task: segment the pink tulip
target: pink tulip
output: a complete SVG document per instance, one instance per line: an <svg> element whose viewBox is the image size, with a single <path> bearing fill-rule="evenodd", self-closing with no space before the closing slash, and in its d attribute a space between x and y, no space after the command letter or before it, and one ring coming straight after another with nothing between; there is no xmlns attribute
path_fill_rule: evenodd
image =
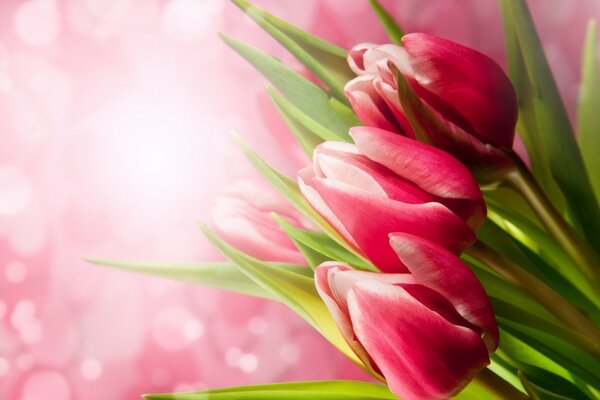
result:
<svg viewBox="0 0 600 400"><path fill-rule="evenodd" d="M510 166L510 161L502 150L511 150L517 116L517 102L514 88L501 68L490 58L474 50L442 38L420 33L413 33L402 37L402 46L361 44L352 49L348 55L349 65L358 76L346 84L345 91L357 115L367 125L394 131L415 139L415 135L405 115L398 96L398 82L388 63L393 63L409 84L424 106L416 117L425 130L425 138L419 138L454 155L472 169L478 176L492 179Z"/></svg>
<svg viewBox="0 0 600 400"><path fill-rule="evenodd" d="M415 236L397 233L391 235L390 243L408 269L408 273L386 274L358 271L340 263L328 262L318 267L315 274L316 287L348 344L365 364L385 378L392 392L403 399L446 399L458 393L480 371L489 363L489 354L498 347L498 329L490 302L483 288L469 268L457 257L434 243Z"/></svg>
<svg viewBox="0 0 600 400"><path fill-rule="evenodd" d="M316 148L313 157L313 167L301 170L299 174L300 189L311 205L346 239L349 244L368 258L383 272L402 272L407 271L389 245L388 235L393 232L404 232L420 236L436 243L456 253L461 251L475 240L474 230L485 220L486 210L478 185L466 167L447 153L430 146L378 128L356 127L349 131L356 144L327 141Z"/></svg>
<svg viewBox="0 0 600 400"><path fill-rule="evenodd" d="M304 257L290 239L280 228L270 214L275 212L297 227L311 229L311 224L282 197L269 186L248 181L237 181L221 195L217 197L211 211L215 231L224 240L238 249L254 257L265 261L284 262L298 264L306 264Z"/></svg>

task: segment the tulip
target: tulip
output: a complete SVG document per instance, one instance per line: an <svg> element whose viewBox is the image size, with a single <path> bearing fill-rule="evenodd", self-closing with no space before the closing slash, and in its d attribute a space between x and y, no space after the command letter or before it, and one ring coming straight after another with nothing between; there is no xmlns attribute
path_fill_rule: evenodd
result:
<svg viewBox="0 0 600 400"><path fill-rule="evenodd" d="M220 237L231 245L251 256L264 261L283 262L297 264L306 264L305 258L272 217L270 213L275 212L297 227L309 229L313 226L294 208L281 196L269 186L248 181L237 181L216 199L211 211L215 231Z"/></svg>
<svg viewBox="0 0 600 400"><path fill-rule="evenodd" d="M383 272L406 272L405 268L389 245L388 235L393 232L404 232L420 236L436 243L456 253L460 252L475 240L474 230L484 221L486 208L476 181L465 166L448 154L433 147L378 128L356 127L349 131L356 144L336 142L325 142L316 147L313 157L313 166L300 171L298 176L301 191L310 204L345 238L349 245L367 257Z"/></svg>
<svg viewBox="0 0 600 400"><path fill-rule="evenodd" d="M346 84L345 92L357 114L364 124L390 130L430 143L452 154L463 162L483 179L493 180L510 169L512 163L504 152L511 150L518 111L515 91L508 78L500 67L490 58L474 50L445 39L421 33L413 33L402 37L402 46L362 44L355 47L348 53L348 62L351 68L358 76ZM394 65L420 101L420 115L415 116L425 131L425 137L419 137L407 119L399 98L397 77L390 67L390 63Z"/></svg>
<svg viewBox="0 0 600 400"><path fill-rule="evenodd" d="M424 399L446 399L456 394L489 363L489 354L498 347L498 329L490 302L483 288L469 268L457 257L434 243L412 235L396 233L390 236L390 243L408 269L407 273L385 274L354 270L340 263L328 262L319 266L314 274L316 287L348 344L369 369L381 374L394 394L405 400Z"/></svg>

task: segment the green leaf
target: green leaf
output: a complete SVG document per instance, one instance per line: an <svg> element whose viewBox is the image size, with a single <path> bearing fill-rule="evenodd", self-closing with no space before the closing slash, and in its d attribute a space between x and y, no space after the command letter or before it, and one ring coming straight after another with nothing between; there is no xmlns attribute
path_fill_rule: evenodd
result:
<svg viewBox="0 0 600 400"><path fill-rule="evenodd" d="M510 73L519 96L521 117L529 123L525 131L529 138L526 143L538 170L548 167L551 172L551 178L555 180L567 201L569 213L577 229L594 245L600 234L600 212L578 148L568 116L561 99L559 91L546 58L525 0L501 0L507 38ZM543 181L547 189L548 176ZM535 146L539 146L539 154L535 152Z"/></svg>
<svg viewBox="0 0 600 400"><path fill-rule="evenodd" d="M533 313L548 322L557 323L557 319L544 308L521 289L516 287L508 282L475 259L463 253L462 258L470 267L484 287L488 295L492 300L499 299L517 308Z"/></svg>
<svg viewBox="0 0 600 400"><path fill-rule="evenodd" d="M275 220L279 225L294 242L299 245L310 249L322 255L321 260L330 260L342 262L352 266L356 268L371 271L378 271L370 262L343 247L325 234L321 232L300 229L291 224L280 216L274 215Z"/></svg>
<svg viewBox="0 0 600 400"><path fill-rule="evenodd" d="M567 400L586 399L590 398L583 394L580 390L575 387L577 390L578 397L564 396L551 391L544 387L539 386L527 379L522 371L519 371L519 378L523 384L523 386L532 400ZM557 378L561 385L568 384L571 386L569 381L565 381L565 380L555 375L552 375L556 380Z"/></svg>
<svg viewBox="0 0 600 400"><path fill-rule="evenodd" d="M581 272L579 268L567 254L562 249L548 234L535 224L526 218L491 199L486 198L486 202L488 206L488 218L513 238L533 252L546 262L543 266L548 266L583 293L596 307L600 307L600 295L593 287ZM513 260L518 263L520 260ZM496 233L495 238L499 237Z"/></svg>
<svg viewBox="0 0 600 400"><path fill-rule="evenodd" d="M98 265L113 267L128 271L157 276L179 281L196 284L274 300L278 299L270 292L266 291L241 272L232 262L208 262L202 263L180 262L157 262L105 260L97 259L87 259L86 261ZM266 263L274 268L278 268L298 275L312 277L311 271L304 266L279 263Z"/></svg>
<svg viewBox="0 0 600 400"><path fill-rule="evenodd" d="M567 400L590 399L582 391L570 382L556 375L540 369L532 368L526 373L522 371L518 371L519 378L528 394L532 400Z"/></svg>
<svg viewBox="0 0 600 400"><path fill-rule="evenodd" d="M306 32L274 16L244 0L231 0L242 10L309 69L329 88L331 95L344 103L348 103L343 90L345 84L355 76L346 62L346 51L343 49Z"/></svg>
<svg viewBox="0 0 600 400"><path fill-rule="evenodd" d="M587 35L584 48L584 54L582 62L582 78L578 112L578 123L579 145L597 200L600 200L600 157L598 157L598 152L600 148L600 78L598 70L598 47L596 37L596 20L589 20Z"/></svg>
<svg viewBox="0 0 600 400"><path fill-rule="evenodd" d="M147 400L205 400L209 399L220 400L231 400L236 399L243 400L264 400L268 399L279 400L301 400L308 399L331 400L353 399L360 400L398 400L386 386L364 382L348 381L323 381L321 382L292 382L264 385L235 387L222 389L216 389L199 392L171 394L153 394L143 396Z"/></svg>
<svg viewBox="0 0 600 400"><path fill-rule="evenodd" d="M508 62L509 75L518 95L519 115L517 130L525 145L530 159L532 170L537 180L552 200L556 208L562 211L566 207L564 198L557 184L553 179L548 156L543 150L540 133L534 108L535 91L528 77L521 51L521 47L510 15L509 2L501 0L500 3L503 15L504 31Z"/></svg>
<svg viewBox="0 0 600 400"><path fill-rule="evenodd" d="M293 107L285 98L274 91L267 88L267 92L270 96L284 122L290 130L300 145L307 156L311 159L315 147L323 141L323 139L316 135L296 118L285 108L288 104Z"/></svg>
<svg viewBox="0 0 600 400"><path fill-rule="evenodd" d="M284 97L271 88L267 88L267 92L273 101L295 136L310 157L312 157L312 151L317 145L325 140L335 140L339 141L339 137L334 133L325 128L309 116L305 114Z"/></svg>
<svg viewBox="0 0 600 400"><path fill-rule="evenodd" d="M598 372L600 367L600 362L592 355L588 352L580 348L581 344L576 341L577 337L572 335L566 330L562 331L558 330L554 327L550 326L545 330L540 329L540 325L535 326L529 322L514 322L515 317L511 317L511 320L498 316L498 322L504 334L509 331L515 338L559 365L563 366L568 371L568 375L561 375L578 386L583 379L596 387L600 382L600 376ZM521 362L530 363L541 368L546 367L524 359L520 359ZM584 337L579 337L580 342L588 341L590 340ZM567 340L561 336L563 331ZM503 337L500 338L502 343ZM531 360L535 360L534 356ZM520 365L519 368L524 369Z"/></svg>
<svg viewBox="0 0 600 400"><path fill-rule="evenodd" d="M490 355L490 364L487 368L506 381L513 386L524 392L522 385L517 375L517 371L509 364L505 362L503 358L499 357L495 352Z"/></svg>
<svg viewBox="0 0 600 400"><path fill-rule="evenodd" d="M530 327L541 332L546 332L556 337L577 345L582 338L575 333L565 328L558 321L551 321L540 317L536 314L513 305L509 302L495 297L490 297L491 301L498 320L508 326L513 326L513 322L521 325Z"/></svg>
<svg viewBox="0 0 600 400"><path fill-rule="evenodd" d="M371 6L380 20L392 42L397 44L401 44L401 38L405 34L401 27L399 26L393 18L381 5L377 0L370 0Z"/></svg>
<svg viewBox="0 0 600 400"><path fill-rule="evenodd" d="M224 256L228 258L250 279L287 305L310 324L345 355L362 368L367 368L357 357L343 338L328 310L317 292L312 278L291 272L284 269L278 268L258 260L243 253L223 241L210 230L206 225L200 224L203 233ZM376 376L376 372L370 372Z"/></svg>
<svg viewBox="0 0 600 400"><path fill-rule="evenodd" d="M166 394L150 394L144 395L144 400L265 400L269 399L278 400L305 400L309 399L322 400L399 400L396 396L390 392L387 386L364 382L352 381L322 381L320 382L291 382L263 385L236 387L195 392ZM453 398L460 400L496 400L497 398L475 380Z"/></svg>
<svg viewBox="0 0 600 400"><path fill-rule="evenodd" d="M333 133L342 141L352 141L348 133L351 127L360 125L360 122L352 112L345 106L345 111L340 111L340 107L332 107L330 98L324 90L292 70L274 58L252 47L225 35L221 34L222 39L233 49L244 58L266 77L291 103L325 129Z"/></svg>
<svg viewBox="0 0 600 400"><path fill-rule="evenodd" d="M524 326L517 327L504 324L501 328L501 343L497 354L517 369L526 370L528 365L551 372L571 382L581 388L582 381L597 388L600 383L600 378L597 371L594 367L598 362L597 360L587 365L583 362L585 356L583 352L575 347L569 346L548 334L541 332L530 333L531 328ZM588 354L585 360L595 360ZM577 352L569 354L568 349ZM543 342L533 337L543 338Z"/></svg>

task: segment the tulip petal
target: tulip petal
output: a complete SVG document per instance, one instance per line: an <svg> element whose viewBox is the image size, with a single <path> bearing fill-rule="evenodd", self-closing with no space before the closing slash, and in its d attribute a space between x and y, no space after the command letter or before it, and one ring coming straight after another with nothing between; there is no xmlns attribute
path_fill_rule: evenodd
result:
<svg viewBox="0 0 600 400"><path fill-rule="evenodd" d="M268 213L254 208L242 200L225 196L216 199L214 206L211 210L214 229L223 240L240 250L256 258L267 261L287 262L297 264L306 264L305 259L293 243L274 221Z"/></svg>
<svg viewBox="0 0 600 400"><path fill-rule="evenodd" d="M312 168L308 167L299 171L298 176L299 189L304 197L310 204L322 217L326 219L329 223L354 249L358 249L358 246L352 236L338 218L324 201L318 191L313 187L313 183L315 176Z"/></svg>
<svg viewBox="0 0 600 400"><path fill-rule="evenodd" d="M364 56L366 52L373 48L377 47L377 45L369 43L362 43L355 46L348 51L347 61L350 68L355 74L360 75L366 72L365 69Z"/></svg>
<svg viewBox="0 0 600 400"><path fill-rule="evenodd" d="M333 262L326 262L317 267L315 271L315 284L317 291L328 309L346 342L359 358L369 369L377 374L381 373L374 364L365 349L356 338L354 334L348 311L346 306L339 303L338 296L330 289L330 278L333 274L345 271L351 271L351 268L343 264L331 261Z"/></svg>
<svg viewBox="0 0 600 400"><path fill-rule="evenodd" d="M413 235L402 233L391 233L389 242L399 258L412 274L417 282L435 290L441 294L453 304L455 309L468 321L481 329L484 333L483 339L490 353L494 351L498 345L499 333L492 306L483 287L471 270L458 257L437 245L422 238Z"/></svg>
<svg viewBox="0 0 600 400"><path fill-rule="evenodd" d="M401 128L401 132L404 136L415 139L415 135L411 125L405 114L401 105L397 89L389 83L380 78L373 79L373 84L377 93L383 100L391 111L396 121L396 125ZM384 129L384 127L367 124L364 125L368 126L372 126Z"/></svg>
<svg viewBox="0 0 600 400"><path fill-rule="evenodd" d="M350 133L359 151L371 159L384 165L399 175L416 183L428 192L444 198L451 198L477 200L482 197L476 181L466 167L453 157L443 151L417 141L380 129L368 127L352 127Z"/></svg>
<svg viewBox="0 0 600 400"><path fill-rule="evenodd" d="M394 123L395 121L394 114L387 104L378 94L373 84L374 75L364 75L354 78L345 85L344 91L359 119L365 124L369 126L373 126L388 130L397 131L398 127Z"/></svg>
<svg viewBox="0 0 600 400"><path fill-rule="evenodd" d="M401 40L414 72L414 77L418 84L415 88L418 94L440 113L463 129L475 135L484 141L506 149L511 149L514 136L514 130L517 118L517 103L515 91L509 79L501 68L490 58L479 52L448 40L422 33L406 34Z"/></svg>
<svg viewBox="0 0 600 400"><path fill-rule="evenodd" d="M391 285L373 280L367 280L356 283L348 296L349 313L356 336L385 377L392 392L401 398L412 399L446 399L457 393L482 369L489 364L488 353L478 333L466 327L453 324L421 303L400 286Z"/></svg>
<svg viewBox="0 0 600 400"><path fill-rule="evenodd" d="M343 234L350 236L359 249L383 272L402 272L406 270L389 244L388 233L393 232L404 232L424 237L458 254L476 238L473 231L459 218L443 205L439 203L409 204L377 196L347 184L323 178L312 178L312 185L319 195L319 199L327 208L327 213L321 215L328 220L333 215L335 219L329 222L343 225ZM313 206L320 212L321 203ZM309 202L315 201L307 196Z"/></svg>
<svg viewBox="0 0 600 400"><path fill-rule="evenodd" d="M423 203L437 201L441 199L424 191L413 183L402 178L386 167L373 161L359 153L355 145L341 142L324 142L315 149L314 156L314 169L317 176L329 178L341 182L346 183L374 194L407 203Z"/></svg>
<svg viewBox="0 0 600 400"><path fill-rule="evenodd" d="M486 214L486 208L478 184L468 169L456 159L447 153L436 148L396 134L376 128L366 127L355 127L350 129L350 134L354 140L359 151L370 159L379 163L390 169L400 176L417 184L424 190L441 198L453 200L465 200L460 202L449 201L443 203L465 219L475 230L483 221Z"/></svg>

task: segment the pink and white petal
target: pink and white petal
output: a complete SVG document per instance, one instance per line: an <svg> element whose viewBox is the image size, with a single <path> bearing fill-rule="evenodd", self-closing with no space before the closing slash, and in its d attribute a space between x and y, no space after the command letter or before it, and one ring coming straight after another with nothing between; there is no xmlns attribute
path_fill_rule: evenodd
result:
<svg viewBox="0 0 600 400"><path fill-rule="evenodd" d="M317 291L328 309L343 337L350 347L362 362L372 371L376 374L380 374L380 372L374 364L364 348L356 338L353 331L347 307L345 304L340 304L338 297L330 288L330 282L332 275L346 271L350 271L352 269L344 264L333 262L326 262L317 267L315 271L315 284Z"/></svg>
<svg viewBox="0 0 600 400"><path fill-rule="evenodd" d="M264 261L284 262L303 265L306 264L306 260L295 246L283 231L272 229L267 226L254 223L248 219L232 216L215 218L213 225L215 232L225 241L234 247L251 256Z"/></svg>
<svg viewBox="0 0 600 400"><path fill-rule="evenodd" d="M395 62L401 61L404 57L405 50L400 46L393 44L383 44L385 45L374 46L363 54L363 59L365 70L370 73L376 72L391 59Z"/></svg>
<svg viewBox="0 0 600 400"><path fill-rule="evenodd" d="M315 149L314 156L314 166L317 176L329 178L341 182L346 183L376 195L408 203L421 203L439 201L439 198L424 191L413 183L402 178L386 167L373 161L359 153L355 145L339 142L324 142Z"/></svg>
<svg viewBox="0 0 600 400"><path fill-rule="evenodd" d="M365 124L369 126L374 126L389 130L397 130L392 112L384 100L377 93L373 85L374 75L370 74L367 74L357 77L348 82L345 86L344 91L359 119Z"/></svg>
<svg viewBox="0 0 600 400"><path fill-rule="evenodd" d="M482 330L484 334L483 339L490 353L498 347L499 334L497 324L491 303L483 287L471 270L455 255L435 244L420 237L404 233L392 233L390 237L390 243L400 259L409 270L417 282L435 290L451 302L456 310L468 321Z"/></svg>
<svg viewBox="0 0 600 400"><path fill-rule="evenodd" d="M357 75L361 75L366 72L365 68L364 57L369 50L377 47L377 45L369 43L362 43L355 46L348 51L347 60L349 66L352 71Z"/></svg>
<svg viewBox="0 0 600 400"><path fill-rule="evenodd" d="M399 175L416 183L426 191L442 198L451 198L475 200L479 201L482 197L479 187L473 176L465 166L446 152L425 144L381 129L368 127L352 127L350 133L360 152L371 159L384 165Z"/></svg>
<svg viewBox="0 0 600 400"><path fill-rule="evenodd" d="M297 177L301 193L315 211L323 217L348 243L356 249L358 249L358 245L350 233L341 222L337 216L333 213L329 207L323 200L319 192L313 187L315 178L315 176L312 168L305 168L300 170Z"/></svg>
<svg viewBox="0 0 600 400"><path fill-rule="evenodd" d="M314 178L312 184L329 210L354 240L357 246L381 271L390 273L405 272L406 268L402 264L389 244L388 234L394 232L404 232L422 236L458 253L475 240L475 235L469 227L446 207L439 203L409 204L376 196L347 184L328 179Z"/></svg>
<svg viewBox="0 0 600 400"><path fill-rule="evenodd" d="M410 123L405 115L398 96L398 92L394 83L394 87L383 79L376 79L374 82L374 87L378 94L384 101L392 112L397 125L399 126L403 135L414 139L415 135Z"/></svg>
<svg viewBox="0 0 600 400"><path fill-rule="evenodd" d="M382 372L392 392L402 398L418 400L423 399L446 399L456 394L470 382L479 371L489 364L488 353L478 333L466 327L454 325L415 299L402 287L370 280L356 283L348 297L349 312L354 332L361 343Z"/></svg>

